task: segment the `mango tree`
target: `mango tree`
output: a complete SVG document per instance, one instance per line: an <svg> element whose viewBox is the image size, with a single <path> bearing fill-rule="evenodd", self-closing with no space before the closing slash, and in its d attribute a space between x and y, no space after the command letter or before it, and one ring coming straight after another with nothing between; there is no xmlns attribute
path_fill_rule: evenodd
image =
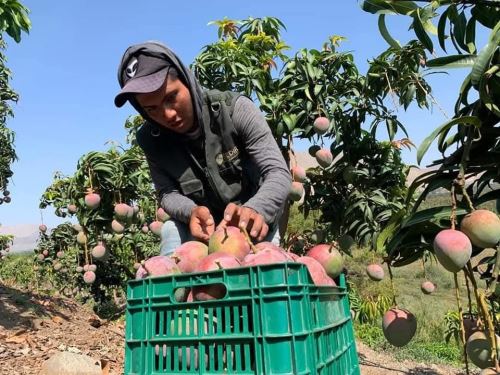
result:
<svg viewBox="0 0 500 375"><path fill-rule="evenodd" d="M204 47L192 67L204 87L240 91L255 99L263 113L290 167L295 180L290 196L291 200L299 200L306 193L302 208L306 216L312 209L320 212L317 227L324 230L311 232L305 239L313 243L343 239L352 236L360 243L372 243L376 235L393 214L402 208L406 194L405 182L408 169L400 159L400 148L413 145L407 137L396 141L395 136L398 129L407 132L393 112L383 103L390 87L400 90L399 100L405 108L415 99L421 107L428 106L428 94L431 90L419 71L420 63L425 55L422 43L416 42L402 49L388 51L372 61L367 76L360 74L351 53L338 51L343 37L331 36L320 49L301 49L290 57L284 53L289 48L281 38L282 22L275 18L249 19L241 21L225 19L214 22L218 27L218 41ZM295 162L293 142L300 138L307 139L314 144L309 150L320 166L306 172ZM381 142L374 136L381 125L386 127L389 140ZM296 243L303 247L304 237ZM383 68L390 71L382 75ZM411 77L411 85L406 82Z"/></svg>
<svg viewBox="0 0 500 375"><path fill-rule="evenodd" d="M465 362L468 372L468 359L481 368L492 366L499 370L497 351L499 344L497 336L500 326L495 316L500 303L497 284L500 267L500 221L496 213L478 208L482 205L497 202L500 197L498 164L500 133L497 126L500 118L500 5L494 1L405 1L371 0L362 2L361 6L365 11L379 15L380 33L395 51L405 48L392 38L385 23L385 14L394 14L409 17L413 31L432 58L421 62L431 71L458 68L467 69L468 73L459 90L453 117L433 130L417 149L418 163L435 140L442 157L432 163L433 169L417 178L409 189L405 207L392 218L377 239L377 249L386 252L388 265L399 266L416 261L428 252L434 252L441 264L454 275L458 293L457 273L463 272L468 285L468 297L476 301L477 315L473 310L473 303L469 302L468 315L476 316L479 332L466 339L460 301L457 297ZM449 191L449 204L421 210L421 203L439 188ZM476 31L479 27L489 35L484 46L476 45ZM479 265L473 267L470 260L471 255L480 257ZM478 288L478 276L486 282L486 289ZM443 55L437 56L436 44L441 48Z"/></svg>
<svg viewBox="0 0 500 375"><path fill-rule="evenodd" d="M135 131L141 120L138 116L127 120L125 125L129 132L130 149L123 149L114 145L106 152L89 152L79 159L74 176L66 176L56 173L53 183L46 189L41 199L40 208L53 207L57 216L77 219L75 224L65 223L58 226L49 234L41 229L36 254L41 266L59 275L55 278L57 286L69 293L77 293L93 297L99 302L105 301L118 290L123 289L127 280L134 277L134 268L138 268L140 262L158 252L158 231L166 217L163 211L158 209L145 157L139 147L135 143Z"/></svg>
<svg viewBox="0 0 500 375"><path fill-rule="evenodd" d="M17 102L18 96L10 86L10 81L12 74L6 64L7 59L4 52L7 47L5 39L5 33L19 43L21 39L21 33L29 31L31 24L27 15L29 11L26 7L16 0L10 0L8 1L3 1L0 10L0 191L2 191L0 198L0 204L7 203L11 201L10 193L7 189L8 182L12 175L11 165L17 158L14 146L14 140L15 136L13 131L6 126L7 119L13 115L13 111L11 107L11 102Z"/></svg>

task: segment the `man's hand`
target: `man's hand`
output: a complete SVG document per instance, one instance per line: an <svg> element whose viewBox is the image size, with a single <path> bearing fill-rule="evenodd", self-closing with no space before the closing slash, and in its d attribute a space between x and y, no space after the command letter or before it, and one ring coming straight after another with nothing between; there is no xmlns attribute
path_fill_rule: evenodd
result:
<svg viewBox="0 0 500 375"><path fill-rule="evenodd" d="M215 223L213 218L208 208L204 206L195 206L191 212L191 216L189 224L189 228L192 235L195 238L202 241L208 241L211 235L215 229Z"/></svg>
<svg viewBox="0 0 500 375"><path fill-rule="evenodd" d="M251 208L239 206L233 203L229 203L226 208L224 214L224 218L218 226L219 227L235 226L248 231L249 235L258 241L262 241L268 233L269 227L264 221L264 217Z"/></svg>

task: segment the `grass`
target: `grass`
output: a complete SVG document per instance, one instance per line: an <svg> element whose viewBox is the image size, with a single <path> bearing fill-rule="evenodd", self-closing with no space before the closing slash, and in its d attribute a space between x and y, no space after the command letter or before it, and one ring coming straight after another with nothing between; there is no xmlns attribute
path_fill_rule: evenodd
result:
<svg viewBox="0 0 500 375"><path fill-rule="evenodd" d="M35 264L33 254L25 253L19 254L10 254L2 260L0 260L0 282L5 285L14 285L30 289L35 288L36 286L37 275L35 271Z"/></svg>
<svg viewBox="0 0 500 375"><path fill-rule="evenodd" d="M448 344L443 341L428 341L415 338L407 345L401 348L397 348L389 344L385 338L380 324L376 325L370 324L355 324L355 332L358 339L373 349L379 351L383 351L389 354L398 360L409 360L421 362L459 366L461 365L462 355L461 349L456 344L452 343Z"/></svg>
<svg viewBox="0 0 500 375"><path fill-rule="evenodd" d="M293 204L290 208L289 221L288 219L287 232L290 233L298 233L302 232L306 229L315 229L315 224L316 220L320 217L320 211L311 211L305 220L303 215L299 209L299 204Z"/></svg>
<svg viewBox="0 0 500 375"><path fill-rule="evenodd" d="M449 310L458 310L455 294L453 275L436 263L426 264L426 277L438 286L432 295L424 295L420 289L420 285L424 278L422 263L417 262L410 265L392 269L395 294L398 307L411 311L417 318L417 331L411 342L403 348L396 348L392 346L385 340L381 327L381 318L372 324L355 324L356 336L373 349L387 351L396 358L401 360L406 359L429 362L439 364L444 363L456 366L460 365L462 360L461 349L453 340L446 344L444 337L446 327L444 317ZM366 298L383 294L392 296L392 289L386 265L383 266L387 276L379 283L369 280L365 273L365 266L372 262L382 262L376 256L362 249L358 249L353 252L353 257L345 257L345 265L349 272L349 278L360 295ZM459 281L459 287L461 295L461 302L463 309L467 307L466 291L464 278L460 274Z"/></svg>

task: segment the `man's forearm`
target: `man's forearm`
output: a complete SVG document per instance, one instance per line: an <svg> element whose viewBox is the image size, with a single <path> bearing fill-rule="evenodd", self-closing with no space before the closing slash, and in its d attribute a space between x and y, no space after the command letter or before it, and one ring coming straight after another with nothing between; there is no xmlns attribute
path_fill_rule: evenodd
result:
<svg viewBox="0 0 500 375"><path fill-rule="evenodd" d="M174 191L175 192L171 192L163 194L161 201L161 205L166 212L173 218L184 223L188 224L190 219L192 210L196 205L192 200L184 196L179 193Z"/></svg>

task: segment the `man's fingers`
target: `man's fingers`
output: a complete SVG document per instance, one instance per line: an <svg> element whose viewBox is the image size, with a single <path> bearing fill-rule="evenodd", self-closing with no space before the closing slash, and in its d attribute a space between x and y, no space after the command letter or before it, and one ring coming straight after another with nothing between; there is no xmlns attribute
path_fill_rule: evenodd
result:
<svg viewBox="0 0 500 375"><path fill-rule="evenodd" d="M259 242L265 240L263 239L267 236L269 229L268 225L264 222L264 223L261 229L259 236L258 235L257 239Z"/></svg>
<svg viewBox="0 0 500 375"><path fill-rule="evenodd" d="M193 237L203 241L208 241L210 236L215 230L215 223L210 211L207 207L203 206L199 206L193 209L190 221L189 226L190 231Z"/></svg>
<svg viewBox="0 0 500 375"><path fill-rule="evenodd" d="M267 224L265 222L264 217L254 210L250 208L246 207L241 207L240 212L240 216L238 226L242 229L246 229L249 233L250 236L260 241L264 239L267 234L269 229Z"/></svg>
<svg viewBox="0 0 500 375"><path fill-rule="evenodd" d="M253 223L250 233L251 236L261 242L263 238L267 235L268 229L268 225L266 224L262 215L256 214Z"/></svg>
<svg viewBox="0 0 500 375"><path fill-rule="evenodd" d="M252 216L253 210L245 207L242 207L240 211L238 226L239 228L248 230L248 225L250 222Z"/></svg>
<svg viewBox="0 0 500 375"><path fill-rule="evenodd" d="M240 208L239 206L233 203L229 203L226 207L225 211L224 212L224 219L222 220L226 221L226 223L230 222L233 218L234 216L238 216Z"/></svg>
<svg viewBox="0 0 500 375"><path fill-rule="evenodd" d="M257 239L260 234L262 228L265 223L264 222L263 217L255 212L253 212L251 216L251 221L249 226L248 224L248 228L250 236Z"/></svg>
<svg viewBox="0 0 500 375"><path fill-rule="evenodd" d="M191 223L190 227L190 231L193 237L200 240L204 241L208 241L211 235L213 234L214 230L214 225L205 225L201 223L198 221Z"/></svg>
<svg viewBox="0 0 500 375"><path fill-rule="evenodd" d="M268 232L269 228L267 224L265 222L263 216L255 212L252 216L251 227L249 228L250 234L251 237L255 238L259 242L263 240L266 236Z"/></svg>
<svg viewBox="0 0 500 375"><path fill-rule="evenodd" d="M197 213L197 217L203 221L206 222L210 219L213 223L213 219L211 214L208 208L203 206L204 207L200 207Z"/></svg>
<svg viewBox="0 0 500 375"><path fill-rule="evenodd" d="M240 206L239 206L234 203L229 203L226 207L225 211L224 212L224 216L220 223L217 225L217 229L222 228L224 228L230 225L237 225L239 218Z"/></svg>
<svg viewBox="0 0 500 375"><path fill-rule="evenodd" d="M211 227L215 225L214 219L209 210L207 207L201 207L198 214L199 223L203 230L206 227Z"/></svg>

